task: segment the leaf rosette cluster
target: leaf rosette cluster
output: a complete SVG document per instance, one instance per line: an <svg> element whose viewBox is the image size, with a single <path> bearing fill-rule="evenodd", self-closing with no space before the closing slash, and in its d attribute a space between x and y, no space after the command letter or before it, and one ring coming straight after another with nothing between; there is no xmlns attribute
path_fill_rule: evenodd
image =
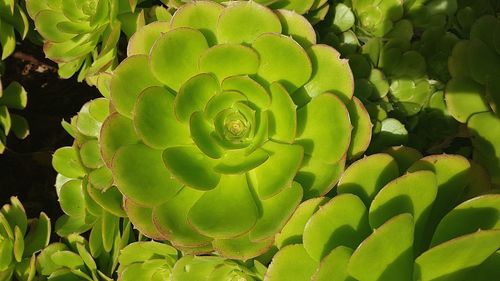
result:
<svg viewBox="0 0 500 281"><path fill-rule="evenodd" d="M55 1L41 0L30 0L26 2L29 15L34 21L36 30L44 38L44 52L48 58L58 63L59 67L59 75L63 78L69 78L79 71L78 78L79 82L85 80L90 84L95 84L99 73L112 69L117 64L117 45L122 31L128 36L132 35L136 28L144 24L144 12L135 9L138 1L102 0L59 0Z"/></svg>
<svg viewBox="0 0 500 281"><path fill-rule="evenodd" d="M10 198L11 203L4 205L0 211L0 280L3 281L17 280L22 281L30 281L35 280L36 274L36 255L49 244L51 230L50 220L45 213L41 213L38 219L28 219L24 208L20 201L15 197Z"/></svg>
<svg viewBox="0 0 500 281"><path fill-rule="evenodd" d="M325 45L317 45L314 31L305 18L296 13L285 10L274 12L256 2L234 1L224 6L213 2L199 1L181 6L169 22L159 22L145 26L132 37L128 46L128 57L114 71L110 86L113 113L104 121L99 140L103 160L112 171L116 185L126 198L125 208L134 225L149 237L168 240L180 249L193 252L209 252L215 250L224 256L244 259L257 256L271 246L274 235L283 225L302 199L326 194L333 186L344 168L346 159L360 156L368 145L371 134L371 124L364 106L353 96L353 78L347 61L340 59L337 51Z"/></svg>
<svg viewBox="0 0 500 281"><path fill-rule="evenodd" d="M499 274L500 256L498 250L500 245L499 194L486 194L492 191L488 176L481 167L458 155L433 155L422 158L418 151L403 147L390 149L389 153L374 154L355 162L346 169L337 187L338 195L331 199L322 197L311 199L302 203L277 238L277 245L280 249L269 266L265 280L269 281L286 280L347 280L351 281L402 280L492 280Z"/></svg>

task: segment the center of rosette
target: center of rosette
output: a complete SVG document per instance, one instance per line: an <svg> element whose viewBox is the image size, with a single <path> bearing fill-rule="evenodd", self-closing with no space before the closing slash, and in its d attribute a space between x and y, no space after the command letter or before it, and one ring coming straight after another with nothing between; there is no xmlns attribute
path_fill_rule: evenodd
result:
<svg viewBox="0 0 500 281"><path fill-rule="evenodd" d="M97 9L97 0L84 0L82 4L82 10L86 15L91 16L95 14Z"/></svg>
<svg viewBox="0 0 500 281"><path fill-rule="evenodd" d="M246 138L248 135L250 124L243 115L239 112L234 112L227 115L224 122L224 132L223 134L226 140L233 142L239 142Z"/></svg>

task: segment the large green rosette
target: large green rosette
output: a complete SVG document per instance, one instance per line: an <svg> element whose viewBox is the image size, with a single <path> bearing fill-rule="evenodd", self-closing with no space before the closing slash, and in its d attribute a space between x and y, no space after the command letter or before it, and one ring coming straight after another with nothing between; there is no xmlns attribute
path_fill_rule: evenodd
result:
<svg viewBox="0 0 500 281"><path fill-rule="evenodd" d="M133 224L149 237L168 240L179 249L194 253L215 251L223 256L238 259L252 258L266 251L273 243L274 235L283 226L302 199L326 194L334 185L343 169L346 160L361 156L369 143L371 126L367 112L359 101L353 97L353 79L347 61L340 59L337 51L325 45L317 45L314 31L305 18L296 13L284 10L273 11L255 2L235 1L224 6L213 2L198 1L179 7L170 23L160 22L145 26L132 37L128 46L128 57L114 71L110 86L112 106L116 111L104 121L99 141L104 162L112 170L115 184L125 197L125 209Z"/></svg>

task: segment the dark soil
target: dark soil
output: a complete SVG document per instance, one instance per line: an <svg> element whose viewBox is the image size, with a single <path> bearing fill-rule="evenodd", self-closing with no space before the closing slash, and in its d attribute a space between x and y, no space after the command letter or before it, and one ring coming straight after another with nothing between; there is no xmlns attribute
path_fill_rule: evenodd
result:
<svg viewBox="0 0 500 281"><path fill-rule="evenodd" d="M28 101L27 108L16 113L23 116L28 120L30 128L30 134L25 140L18 140L11 134L7 140L7 149L0 157L0 206L9 202L10 196L18 196L23 203L29 217L35 217L43 210L54 222L62 213L58 203L54 186L56 174L51 165L52 154L60 147L71 145L73 140L64 130L61 126L62 119L68 120L77 113L84 103L99 96L97 89L76 81L76 78L65 80L59 78L57 74L57 65L44 57L41 47L32 44L28 42L24 42L16 47L16 52L5 61L5 72L1 79L5 88L11 81L17 81L22 84L28 93Z"/></svg>

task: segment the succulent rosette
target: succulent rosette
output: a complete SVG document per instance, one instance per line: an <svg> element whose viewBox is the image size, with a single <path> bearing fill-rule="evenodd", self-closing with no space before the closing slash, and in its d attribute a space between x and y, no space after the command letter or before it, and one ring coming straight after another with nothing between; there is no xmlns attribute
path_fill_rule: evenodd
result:
<svg viewBox="0 0 500 281"><path fill-rule="evenodd" d="M23 40L27 36L29 29L29 25L28 18L23 8L22 8L17 0L10 1L3 1L0 5L0 47L2 51L0 58L2 61L13 53L16 45L16 30Z"/></svg>
<svg viewBox="0 0 500 281"><path fill-rule="evenodd" d="M500 275L500 222L499 218L500 194L485 194L492 191L488 176L481 167L458 155L433 155L422 158L418 151L404 147L393 148L387 153L374 154L355 162L346 169L337 187L337 195L332 199L320 197L303 202L277 237L276 244L280 249L269 266L264 281L289 280L327 280L331 281L344 280L374 281L379 280L493 280Z"/></svg>
<svg viewBox="0 0 500 281"><path fill-rule="evenodd" d="M34 21L36 29L44 39L44 52L48 58L58 63L59 67L59 75L63 78L69 78L79 71L78 78L79 82L85 80L90 84L95 84L98 74L114 67L117 62L117 44L123 31L129 38L138 27L144 25L144 14L142 10L136 8L137 3L143 1L97 0L72 0L66 1L28 0L26 4L29 15Z"/></svg>
<svg viewBox="0 0 500 281"><path fill-rule="evenodd" d="M153 241L139 241L128 245L120 251L119 261L118 276L118 281L151 280L157 281L168 280L172 280L171 275L173 267L177 260L178 255L178 251L171 246Z"/></svg>
<svg viewBox="0 0 500 281"><path fill-rule="evenodd" d="M123 209L123 196L113 184L113 178L111 172L102 161L98 144L98 137L103 122L109 114L109 100L105 98L100 98L87 102L76 116L72 118L70 123L63 121L63 126L75 140L73 146L63 147L54 152L52 164L54 168L58 173L56 184L56 189L60 205L64 213L56 222L56 232L61 236L66 236L72 233L82 233L92 228L92 232L101 233L96 235L110 235L114 233L114 229L126 215Z"/></svg>
<svg viewBox="0 0 500 281"><path fill-rule="evenodd" d="M51 227L49 218L42 212L38 219L28 219L24 208L20 201L15 197L10 197L11 204L5 204L0 211L0 281L7 281L15 280L22 281L29 281L34 280L36 273L35 263L38 252L48 245L50 239Z"/></svg>
<svg viewBox="0 0 500 281"><path fill-rule="evenodd" d="M283 225L301 200L327 193L337 181L347 158L359 157L367 147L371 134L371 124L364 106L353 96L353 79L347 61L339 58L339 53L327 45L315 45L315 32L305 18L296 13L284 10L275 12L253 1L236 1L223 5L205 0L180 6L170 23L160 22L145 26L132 37L128 46L128 57L114 71L110 86L112 106L117 111L110 115L103 124L99 141L104 162L112 170L115 184L126 198L125 209L133 224L149 237L168 240L177 248L190 252L209 252L215 250L225 257L245 259L257 256L271 246L275 234Z"/></svg>
<svg viewBox="0 0 500 281"><path fill-rule="evenodd" d="M445 95L448 111L459 122L466 123L471 132L474 150L473 155L476 161L483 164L488 170L495 183L500 185L500 131L491 128L497 128L500 124L499 112L500 100L500 71L498 67L500 63L500 18L493 16L487 15L478 19L471 27L469 39L461 41L455 45L448 65L452 79L447 83Z"/></svg>
<svg viewBox="0 0 500 281"><path fill-rule="evenodd" d="M54 280L77 280L108 281L117 280L115 275L121 248L122 249L135 239L132 232L130 223L119 227L123 229L118 236L110 237L113 240L103 240L91 234L89 240L77 234L71 234L63 238L60 242L56 242L49 245L37 256L36 267L39 278L36 280L45 280L49 281ZM109 243L109 249L105 245Z"/></svg>
<svg viewBox="0 0 500 281"><path fill-rule="evenodd" d="M13 109L18 110L24 109L27 104L27 94L23 87L18 82L13 82L5 89L2 88L2 84L0 81L0 154L3 153L6 147L6 141L7 135L12 131L16 137L20 139L26 138L29 134L29 129L27 120L23 117L9 111Z"/></svg>

